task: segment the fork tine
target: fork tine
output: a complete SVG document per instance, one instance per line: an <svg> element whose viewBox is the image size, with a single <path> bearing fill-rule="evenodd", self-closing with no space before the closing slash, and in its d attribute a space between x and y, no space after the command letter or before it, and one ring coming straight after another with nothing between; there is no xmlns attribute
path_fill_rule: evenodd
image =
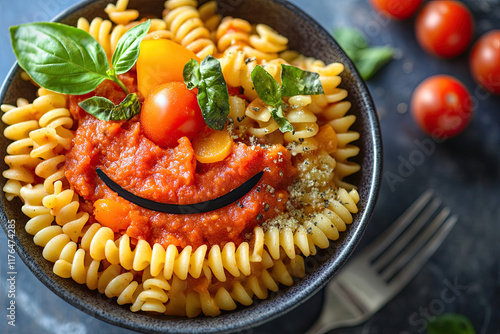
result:
<svg viewBox="0 0 500 334"><path fill-rule="evenodd" d="M429 221L432 216L438 209L441 204L441 200L437 198L432 201L430 205L425 208L415 219L410 225L402 234L398 236L394 243L387 248L379 258L377 258L373 264L375 270L380 271L384 268L388 266L394 259L409 243L425 225Z"/></svg>
<svg viewBox="0 0 500 334"><path fill-rule="evenodd" d="M399 271L403 271L406 265L411 265L413 260L409 261L421 251L425 251L426 247L425 247L433 238L434 233L441 228L441 227L450 213L450 209L444 207L441 211L425 230L414 240L411 243L398 257L381 275L384 280L388 280L394 277Z"/></svg>
<svg viewBox="0 0 500 334"><path fill-rule="evenodd" d="M454 226L458 219L458 215L454 215L449 218L446 221L435 235L428 241L428 246L421 250L410 263L393 279L392 284L398 285L398 291L402 288L421 270L423 266L439 247Z"/></svg>
<svg viewBox="0 0 500 334"><path fill-rule="evenodd" d="M428 189L383 233L368 246L367 246L363 252L371 260L379 256L381 252L389 246L414 219L417 214L422 210L432 197L433 193L433 189Z"/></svg>
<svg viewBox="0 0 500 334"><path fill-rule="evenodd" d="M400 291L420 270L441 244L458 220L457 214L450 217L450 210L445 208L436 213L437 209L441 204L439 199L435 200L428 206L434 191L427 189L412 205L391 227L349 262L328 285L325 302L320 318L308 333L325 333L329 330L345 326L351 326L360 324L376 312ZM382 271L375 270L372 258L387 264ZM394 261L386 260L386 251L397 257Z"/></svg>

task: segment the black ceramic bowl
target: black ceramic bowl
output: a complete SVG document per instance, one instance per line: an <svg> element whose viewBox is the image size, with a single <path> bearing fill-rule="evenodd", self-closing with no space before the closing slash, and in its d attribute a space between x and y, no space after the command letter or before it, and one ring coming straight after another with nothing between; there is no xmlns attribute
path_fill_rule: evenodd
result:
<svg viewBox="0 0 500 334"><path fill-rule="evenodd" d="M361 149L361 153L355 160L361 164L361 170L351 181L357 185L360 196L360 210L353 223L341 237L326 250L322 250L315 256L306 259L307 276L290 287L283 287L265 300L256 300L251 307L240 307L234 311L224 313L217 317L179 318L141 313L132 313L127 306L118 306L116 302L71 280L58 277L52 271L53 264L42 258L42 248L34 245L32 236L25 232L24 225L27 219L20 211L21 202L17 199L9 203L1 191L1 200L3 209L0 213L2 227L7 232L7 221L14 218L16 222L16 238L17 253L38 278L57 295L84 312L115 325L150 333L219 333L247 329L278 317L303 303L329 281L347 260L359 241L368 222L375 203L380 181L382 160L380 131L373 103L365 85L349 59L328 33L312 19L293 5L283 0L218 0L220 13L225 16L239 17L254 23L265 23L289 38L289 48L330 63L337 60L345 65L341 86L349 91L348 100L352 102L351 113L358 117L352 129L360 132L361 136L357 143ZM21 79L19 67L15 65L4 83L1 93L1 102L14 104L18 97L35 98L35 87ZM78 18L82 16L91 19L97 16L105 17L104 8L109 3L113 3L117 0L98 0L83 2L63 12L55 20L68 24L75 25ZM129 8L139 8L142 15L152 14L161 17L164 0L130 0ZM4 137L0 140L1 152L5 152L8 142ZM2 131L5 126L2 122Z"/></svg>

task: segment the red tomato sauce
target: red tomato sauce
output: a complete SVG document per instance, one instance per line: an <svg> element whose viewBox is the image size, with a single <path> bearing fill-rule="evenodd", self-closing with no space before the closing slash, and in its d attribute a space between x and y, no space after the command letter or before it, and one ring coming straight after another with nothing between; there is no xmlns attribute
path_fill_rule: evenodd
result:
<svg viewBox="0 0 500 334"><path fill-rule="evenodd" d="M152 244L159 243L166 247L171 244L182 247L191 245L195 248L203 244L223 246L227 242L240 243L245 240L245 234L251 232L255 226L283 212L288 198L287 190L297 170L292 166L290 151L280 145L264 147L235 143L230 155L222 161L209 164L201 164L195 160L191 142L185 136L179 140L178 147L162 149L145 137L137 116L129 121L111 122L101 121L82 111L77 103L89 96L74 96L69 98L71 111L79 122L72 148L67 152L65 166L67 179L81 197L82 207L103 225L108 226L118 233L126 233L133 238L146 240ZM162 213L146 209L124 200L106 186L96 173L96 167L101 168L108 176L126 190L144 198L170 204L190 204L215 199L238 187L260 171L264 171L264 175L256 187L237 202L220 209L204 213L183 215ZM125 95L114 83L104 82L94 94L103 94L117 104ZM102 212L112 207L113 212Z"/></svg>

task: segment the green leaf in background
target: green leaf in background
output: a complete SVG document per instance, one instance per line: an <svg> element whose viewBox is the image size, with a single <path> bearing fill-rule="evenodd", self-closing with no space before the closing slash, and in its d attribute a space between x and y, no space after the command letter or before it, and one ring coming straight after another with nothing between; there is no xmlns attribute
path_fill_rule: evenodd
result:
<svg viewBox="0 0 500 334"><path fill-rule="evenodd" d="M19 25L10 28L11 42L19 64L31 77L36 83L45 88L60 93L78 95L93 91L102 81L108 78L106 73L109 68L109 64L104 49L91 35L80 29L63 24L42 22Z"/></svg>
<svg viewBox="0 0 500 334"><path fill-rule="evenodd" d="M141 109L140 103L137 94L133 93L128 95L119 105L115 106L113 102L106 98L98 96L94 96L79 103L79 106L87 112L100 120L109 121L113 121L128 120L139 113Z"/></svg>
<svg viewBox="0 0 500 334"><path fill-rule="evenodd" d="M199 64L195 59L191 59L188 63L186 63L184 67L183 72L184 83L186 84L187 88L191 90L199 86L201 79L200 65Z"/></svg>
<svg viewBox="0 0 500 334"><path fill-rule="evenodd" d="M368 49L359 50L358 54L358 58L356 62L356 66L361 75L363 79L368 80L374 76L383 66L392 60L393 56L393 49L389 47L373 47Z"/></svg>
<svg viewBox="0 0 500 334"><path fill-rule="evenodd" d="M293 66L281 64L281 77L282 85L281 89L283 97L289 97L299 95L313 95L324 94L323 88L321 83L319 74L314 72L305 71Z"/></svg>
<svg viewBox="0 0 500 334"><path fill-rule="evenodd" d="M392 60L394 51L391 47L370 47L367 41L361 32L355 28L342 27L334 30L333 35L339 44L353 62L364 80L368 80L374 76L385 64Z"/></svg>
<svg viewBox="0 0 500 334"><path fill-rule="evenodd" d="M476 333L471 323L468 318L464 316L459 314L448 313L429 319L427 326L427 330L428 334L474 334Z"/></svg>
<svg viewBox="0 0 500 334"><path fill-rule="evenodd" d="M365 38L363 34L357 29L346 27L339 27L334 30L333 35L336 40L342 48L346 53L348 57L354 61L357 57L357 53L358 51L369 47L368 43Z"/></svg>
<svg viewBox="0 0 500 334"><path fill-rule="evenodd" d="M113 68L117 74L122 74L128 72L135 64L139 55L140 47L141 42L148 32L151 26L151 21L148 20L130 29L122 36L118 42L112 58L112 64Z"/></svg>
<svg viewBox="0 0 500 334"><path fill-rule="evenodd" d="M227 85L223 76L220 62L210 54L200 62L199 66L195 60L191 59L185 66L183 72L183 76L186 84L189 89L198 88L198 92L197 97L200 108L206 124L211 128L215 130L223 130L226 123L229 112L229 97Z"/></svg>
<svg viewBox="0 0 500 334"><path fill-rule="evenodd" d="M253 70L251 74L251 78L254 85L256 91L260 99L265 103L276 108L281 106L282 102L281 95L281 88L278 82L261 66L257 65Z"/></svg>

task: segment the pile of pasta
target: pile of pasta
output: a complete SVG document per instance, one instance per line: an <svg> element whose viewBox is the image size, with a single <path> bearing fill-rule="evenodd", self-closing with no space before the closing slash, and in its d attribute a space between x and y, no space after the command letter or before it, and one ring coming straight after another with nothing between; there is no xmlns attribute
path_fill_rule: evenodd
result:
<svg viewBox="0 0 500 334"><path fill-rule="evenodd" d="M74 134L67 96L40 88L33 103L21 98L13 105L2 105L3 121L8 125L4 132L5 137L13 141L8 147L5 161L10 168L2 173L7 180L3 189L8 200L18 197L23 201L22 210L29 218L25 228L34 238L34 243L43 248L43 257L54 263L53 270L59 276L73 280L116 300L121 305L129 304L132 311L148 311L172 315L194 317L200 315L214 316L242 305L250 306L255 298L266 299L270 291L278 291L280 284L288 286L306 274L304 258L316 254L318 248L327 248L353 220L359 198L354 186L343 179L358 171L361 166L348 160L359 153L359 148L351 143L359 138L359 132L349 130L356 118L348 114L351 104L346 99L347 91L338 87L343 65L338 63L326 64L320 60L309 58L287 49L288 39L264 24L253 25L242 19L219 16L215 0L198 7L196 0L167 0L163 18L154 18L147 39L167 38L175 41L196 53L200 59L210 54L220 60L228 86L243 87L243 96L230 96L230 121L232 137L251 136L256 142L285 145L296 158L300 181L295 183L290 190L290 197L304 205L299 214L285 213L256 227L246 241L238 245L231 242L221 245L179 248L173 245L166 248L158 244L151 245L145 240L131 241L127 234L117 235L109 228L90 222L88 213L80 210L79 196L64 177L65 152L71 147ZM253 88L250 73L257 64L261 65L280 83L280 64L290 64L319 74L325 93L321 95L291 97L286 100L289 106L286 116L295 129L295 133L282 133ZM119 0L105 9L110 19L95 18L90 22L83 18L78 21L78 27L87 31L98 40L110 57L122 33L141 22L138 10L128 8L128 0ZM206 289L190 289L189 280L203 277L210 282Z"/></svg>

